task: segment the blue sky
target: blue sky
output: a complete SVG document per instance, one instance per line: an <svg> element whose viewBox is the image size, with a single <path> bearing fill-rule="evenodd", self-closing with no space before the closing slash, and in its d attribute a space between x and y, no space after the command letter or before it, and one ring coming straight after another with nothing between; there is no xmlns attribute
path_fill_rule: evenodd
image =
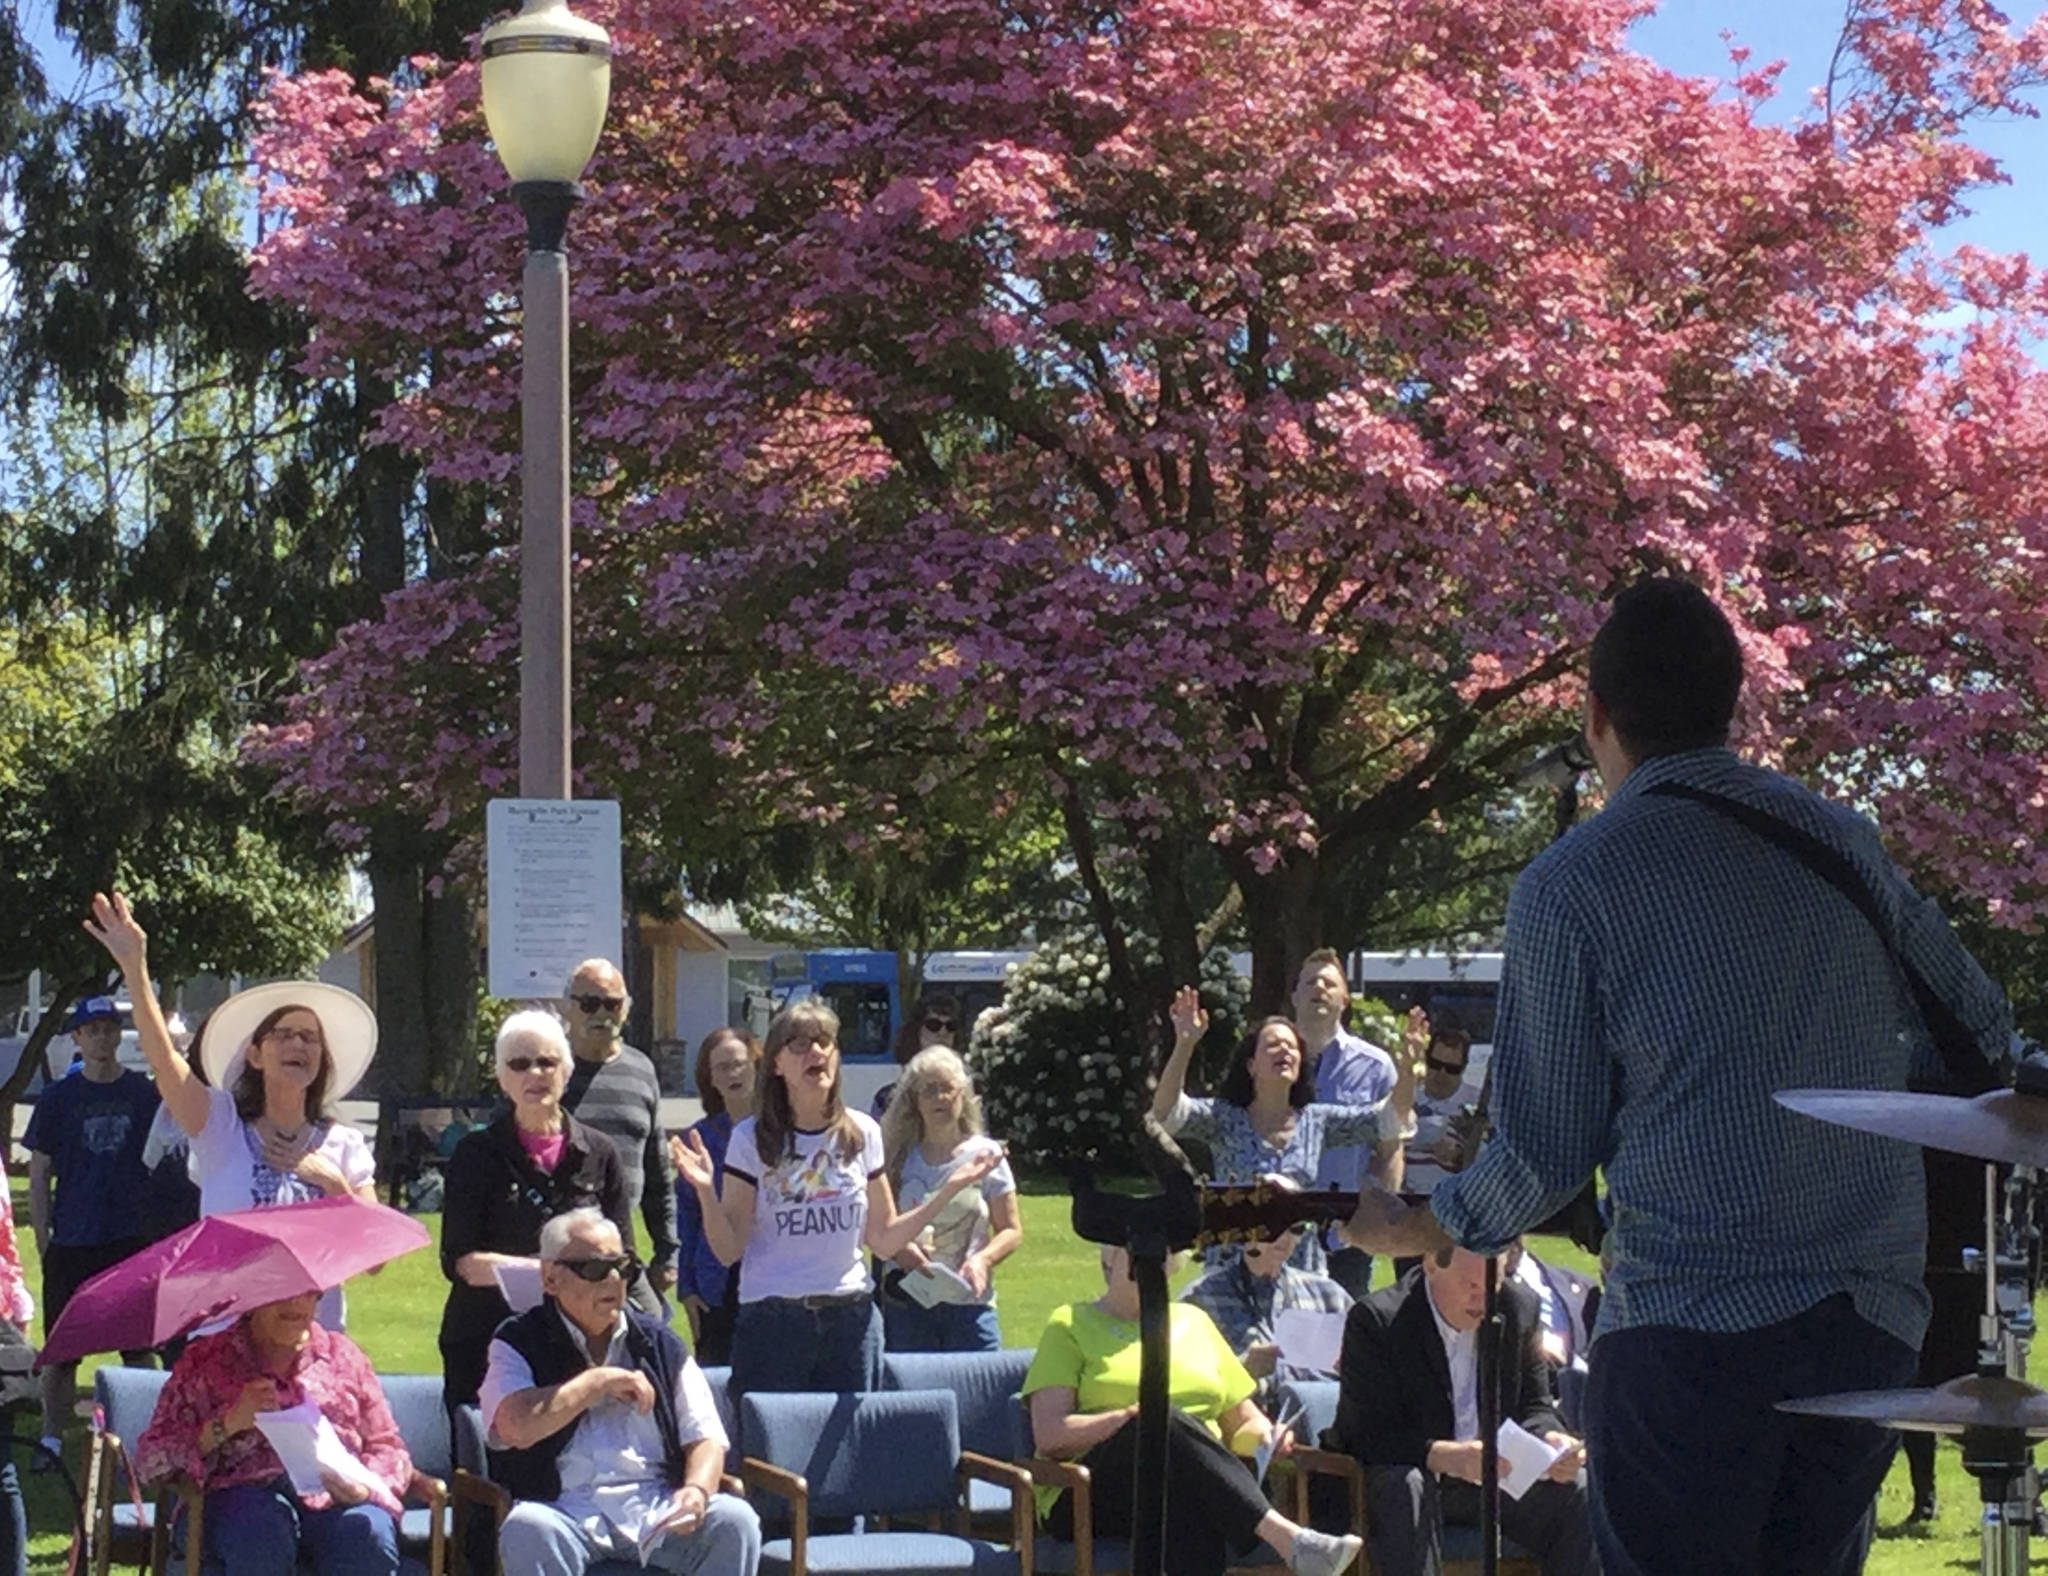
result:
<svg viewBox="0 0 2048 1576"><path fill-rule="evenodd" d="M1810 89L1823 82L1843 15L1843 0L1666 0L1659 10L1636 25L1631 41L1637 49L1670 68L1686 74L1724 78L1732 74L1724 31L1751 49L1750 66L1785 61L1774 118L1795 119L1811 105ZM2037 263L2048 264L2048 93L2035 98L2045 118L1981 123L1970 140L2000 160L2011 183L1971 194L1972 214L1941 232L1949 245L1964 241L2000 252L2027 252ZM2016 31L2048 8L2040 0L2008 0L2007 12Z"/></svg>

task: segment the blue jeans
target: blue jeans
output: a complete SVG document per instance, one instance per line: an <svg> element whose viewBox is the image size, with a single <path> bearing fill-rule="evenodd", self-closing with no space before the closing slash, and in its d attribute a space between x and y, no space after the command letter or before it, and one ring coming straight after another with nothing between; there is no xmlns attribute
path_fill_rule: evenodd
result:
<svg viewBox="0 0 2048 1576"><path fill-rule="evenodd" d="M878 1390L881 1386L882 1320L873 1299L867 1297L823 1308L806 1308L798 1298L768 1298L740 1304L731 1363L730 1389L735 1398L746 1393L810 1391L849 1392Z"/></svg>
<svg viewBox="0 0 2048 1576"><path fill-rule="evenodd" d="M988 1304L942 1304L928 1309L914 1304L906 1306L887 1306L883 1308L886 1350L905 1352L956 1352L995 1351L1002 1345L996 1311Z"/></svg>
<svg viewBox="0 0 2048 1576"><path fill-rule="evenodd" d="M1860 1317L1846 1292L1763 1329L1727 1334L1647 1326L1602 1334L1592 1350L1586 1402L1592 1524L1605 1576L1779 1576L1852 1576L1861 1569L1871 1535L1873 1498L1889 1466L1898 1436L1887 1428L1779 1413L1776 1402L1845 1391L1900 1387L1912 1383L1917 1363L1914 1350Z"/></svg>
<svg viewBox="0 0 2048 1576"><path fill-rule="evenodd" d="M312 1554L320 1576L396 1576L398 1565L396 1520L387 1510L368 1504L312 1510L301 1504L284 1478L267 1483L235 1486L206 1493L204 1515L206 1559L222 1567L228 1576L294 1576L302 1546Z"/></svg>
<svg viewBox="0 0 2048 1576"><path fill-rule="evenodd" d="M598 1548L576 1523L548 1503L523 1501L516 1503L499 1533L499 1552L506 1576L582 1576L593 1559L638 1559L634 1549L623 1540ZM712 1496L703 1523L686 1537L668 1533L657 1540L649 1551L647 1567L681 1576L754 1576L760 1553L761 1531L758 1516L746 1501L723 1493Z"/></svg>

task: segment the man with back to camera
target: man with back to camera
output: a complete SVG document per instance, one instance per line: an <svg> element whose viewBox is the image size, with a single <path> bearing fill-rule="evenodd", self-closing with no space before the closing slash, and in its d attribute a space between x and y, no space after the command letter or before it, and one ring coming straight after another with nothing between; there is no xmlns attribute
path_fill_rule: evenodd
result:
<svg viewBox="0 0 2048 1576"><path fill-rule="evenodd" d="M621 972L608 959L592 958L577 965L566 986L566 1025L574 1057L560 1104L566 1110L610 1139L618 1153L629 1218L636 1210L644 1220L649 1246L644 1275L636 1277L631 1291L636 1307L659 1316L664 1310L658 1294L675 1284L678 1245L674 1173L660 1116L660 1087L654 1064L645 1053L625 1043L623 1036L631 1001Z"/></svg>
<svg viewBox="0 0 2048 1576"><path fill-rule="evenodd" d="M1613 1224L1586 1401L1593 1524L1607 1576L1766 1570L1832 1576L1862 1567L1870 1506L1897 1437L1875 1426L1780 1414L1778 1400L1910 1383L1926 1314L1922 1161L1913 1147L1802 1117L1774 1103L1773 1091L1802 1087L1905 1088L1910 1061L1931 1056L1894 948L1958 1016L1988 1063L2007 1050L2010 1019L2001 993L1888 859L1871 824L1779 774L1742 763L1726 745L1743 671L1730 623L1704 592L1682 581L1654 578L1621 593L1591 647L1585 734L1608 794L1606 808L1530 862L1511 895L1492 1067L1492 1134L1468 1168L1440 1182L1427 1209L1367 1195L1343 1233L1366 1248L1426 1253L1450 1243L1492 1252L1563 1205L1598 1165L1606 1170ZM1765 834L1669 786L1731 798L1792 825L1844 855L1876 898L1884 934L1835 886Z"/></svg>

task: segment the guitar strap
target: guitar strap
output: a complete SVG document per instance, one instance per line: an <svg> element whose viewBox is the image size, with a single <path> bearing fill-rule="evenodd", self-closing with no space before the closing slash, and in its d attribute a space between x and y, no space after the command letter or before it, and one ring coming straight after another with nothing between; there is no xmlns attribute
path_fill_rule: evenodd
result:
<svg viewBox="0 0 2048 1576"><path fill-rule="evenodd" d="M2001 1086L2000 1072L1987 1062L1967 1026L1900 949L1899 940L1864 876L1844 854L1822 840L1768 812L1734 798L1673 781L1663 781L1645 790L1647 794L1690 800L1743 827L1788 853L1847 898L1870 924L1904 978L1921 1017L1943 1061L1948 1078L1956 1093L1974 1095Z"/></svg>

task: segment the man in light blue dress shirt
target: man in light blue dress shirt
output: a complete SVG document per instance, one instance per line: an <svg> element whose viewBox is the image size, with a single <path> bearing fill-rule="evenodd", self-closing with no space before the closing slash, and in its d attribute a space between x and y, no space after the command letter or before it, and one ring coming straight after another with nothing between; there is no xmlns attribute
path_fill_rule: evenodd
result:
<svg viewBox="0 0 2048 1576"><path fill-rule="evenodd" d="M1389 1097L1396 1081L1396 1065L1386 1050L1343 1027L1351 998L1340 955L1325 947L1309 954L1299 969L1294 995L1294 1020L1313 1061L1316 1101L1335 1105L1377 1105ZM1357 1146L1326 1152L1314 1185L1351 1192L1360 1189L1373 1155L1367 1147ZM1372 1256L1333 1242L1328 1258L1327 1273L1355 1299L1367 1294L1371 1285Z"/></svg>
<svg viewBox="0 0 2048 1576"><path fill-rule="evenodd" d="M1780 1399L1909 1384L1926 1317L1922 1159L1910 1146L1804 1118L1774 1103L1773 1092L1802 1087L1898 1089L1932 1054L1897 959L1907 959L1961 1021L1987 1063L2006 1051L2011 1024L2003 996L1888 858L1872 824L1785 777L1741 762L1725 745L1741 681L1741 653L1725 616L1697 587L1664 579L1641 582L1618 597L1592 648L1585 735L1608 792L1606 807L1529 864L1510 900L1493 1064L1492 1131L1471 1166L1439 1183L1426 1210L1367 1195L1343 1234L1365 1249L1417 1254L1451 1242L1490 1253L1556 1210L1600 1167L1609 1187L1608 1275L1592 1351L1587 1407L1594 1526L1607 1576L1778 1571L1844 1576L1862 1567L1871 1504L1896 1442L1887 1430L1778 1413ZM1835 886L1759 831L1662 785L1734 799L1822 841L1850 862L1877 902L1883 933Z"/></svg>

